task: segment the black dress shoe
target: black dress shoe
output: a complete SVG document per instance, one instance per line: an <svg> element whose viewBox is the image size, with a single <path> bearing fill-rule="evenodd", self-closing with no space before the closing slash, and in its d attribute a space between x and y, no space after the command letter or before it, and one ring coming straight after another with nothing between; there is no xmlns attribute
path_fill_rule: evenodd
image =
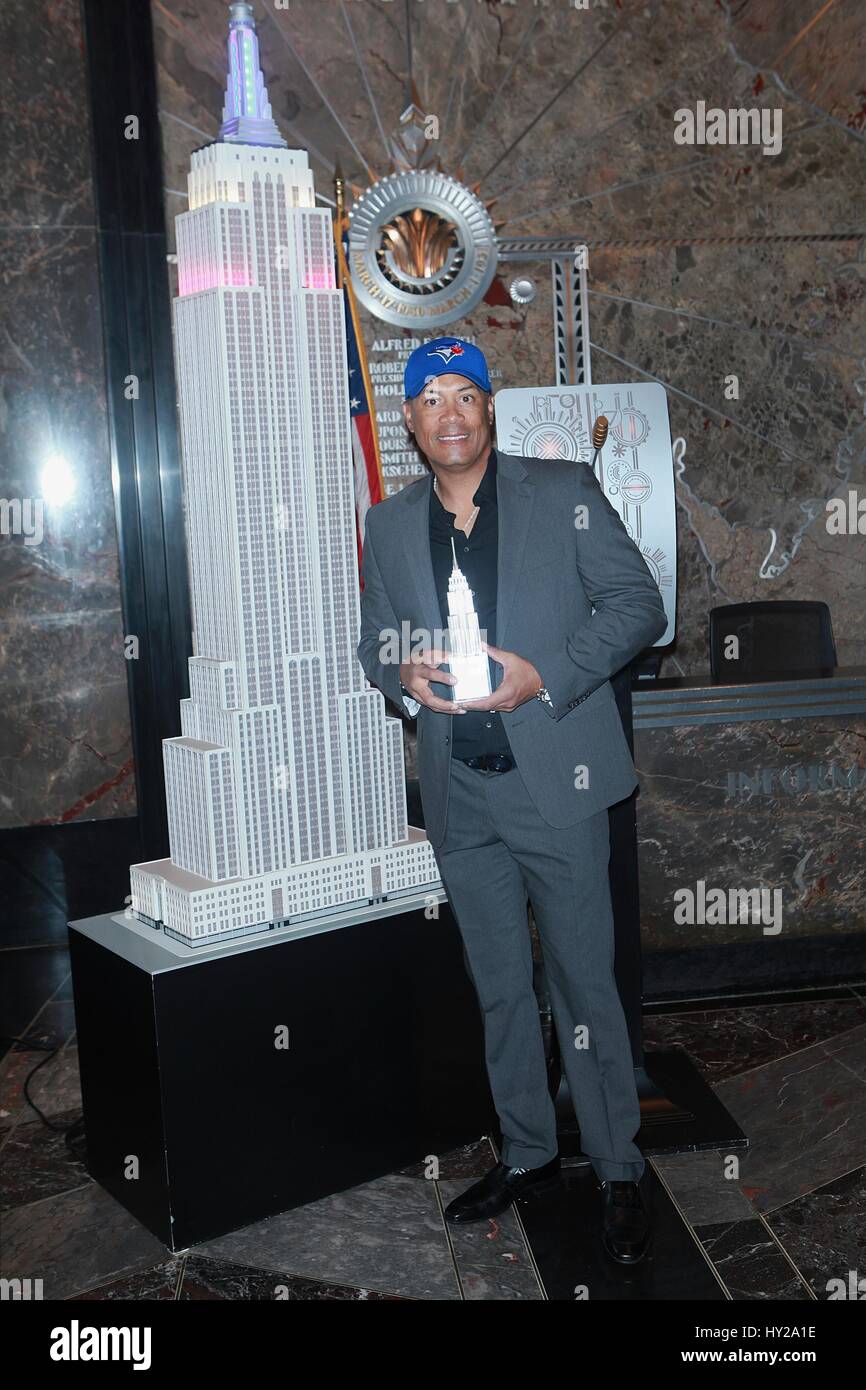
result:
<svg viewBox="0 0 866 1390"><path fill-rule="evenodd" d="M634 1181L613 1181L599 1181L597 1185L602 1197L602 1241L605 1249L612 1258L623 1264L630 1265L637 1263L647 1252L651 1243L651 1234L649 1218L639 1184Z"/></svg>
<svg viewBox="0 0 866 1390"><path fill-rule="evenodd" d="M481 1179L452 1201L445 1209L446 1220L455 1224L493 1217L509 1207L517 1197L554 1188L559 1178L561 1161L558 1153L552 1160L538 1168L508 1167L500 1162Z"/></svg>

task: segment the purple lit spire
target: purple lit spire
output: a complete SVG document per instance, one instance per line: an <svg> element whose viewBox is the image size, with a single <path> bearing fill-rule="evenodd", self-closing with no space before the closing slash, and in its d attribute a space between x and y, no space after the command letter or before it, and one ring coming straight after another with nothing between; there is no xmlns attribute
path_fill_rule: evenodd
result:
<svg viewBox="0 0 866 1390"><path fill-rule="evenodd" d="M224 142L286 147L288 143L282 137L273 118L261 69L255 20L251 5L247 3L231 3L229 8L228 61L227 88L219 139Z"/></svg>

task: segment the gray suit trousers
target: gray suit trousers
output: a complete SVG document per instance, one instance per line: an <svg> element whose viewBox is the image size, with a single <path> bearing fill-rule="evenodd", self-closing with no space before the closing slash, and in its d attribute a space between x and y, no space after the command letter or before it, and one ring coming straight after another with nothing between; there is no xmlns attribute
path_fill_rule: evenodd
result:
<svg viewBox="0 0 866 1390"><path fill-rule="evenodd" d="M463 941L466 962L483 1016L487 1072L503 1138L501 1160L508 1166L539 1167L558 1152L554 1106L549 1096L542 1033L533 985L533 963L525 901L531 901L540 936L554 1018L569 1089L580 1128L581 1146L599 1179L639 1181L646 1165L634 1138L641 1122L628 1030L614 975L614 927L608 876L610 850L607 808L564 829L543 821L517 767L500 774L471 769L453 757L445 836L435 856Z"/></svg>

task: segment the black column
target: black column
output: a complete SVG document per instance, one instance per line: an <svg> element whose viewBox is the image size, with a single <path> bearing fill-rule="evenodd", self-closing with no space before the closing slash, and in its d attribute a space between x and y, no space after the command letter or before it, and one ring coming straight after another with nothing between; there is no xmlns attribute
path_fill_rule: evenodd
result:
<svg viewBox="0 0 866 1390"><path fill-rule="evenodd" d="M168 851L161 740L180 733L179 700L188 693L186 659L191 653L191 627L179 460L156 77L149 3L145 0L82 0L87 72L92 121L92 152L107 383L108 419L118 541L124 633L139 638L139 655L127 663L132 734L143 859L164 857ZM129 377L137 378L138 399L127 399Z"/></svg>

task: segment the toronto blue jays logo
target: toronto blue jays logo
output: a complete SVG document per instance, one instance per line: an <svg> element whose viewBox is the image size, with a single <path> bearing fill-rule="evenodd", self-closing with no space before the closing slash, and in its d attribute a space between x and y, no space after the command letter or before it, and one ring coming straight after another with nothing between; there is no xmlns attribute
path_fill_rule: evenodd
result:
<svg viewBox="0 0 866 1390"><path fill-rule="evenodd" d="M432 356L439 355L442 359L444 364L449 364L452 359L463 354L464 348L457 343L452 345L446 345L430 351L427 355Z"/></svg>

